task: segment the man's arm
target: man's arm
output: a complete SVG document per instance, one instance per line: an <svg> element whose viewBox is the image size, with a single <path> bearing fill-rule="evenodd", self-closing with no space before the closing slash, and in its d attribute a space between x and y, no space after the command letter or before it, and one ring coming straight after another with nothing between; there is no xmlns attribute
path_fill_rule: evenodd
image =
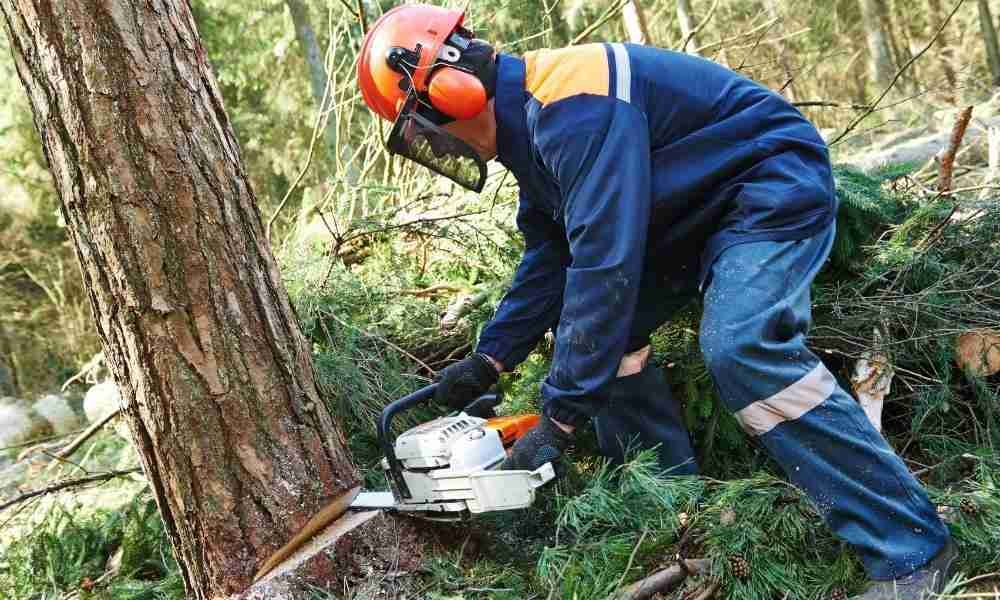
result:
<svg viewBox="0 0 1000 600"><path fill-rule="evenodd" d="M572 261L566 271L564 297L552 369L542 387L545 414L562 424L580 425L600 409L597 392L614 378L626 348L640 284L650 212L650 151L646 118L636 107L612 97L582 95L545 107L539 115L534 137L545 163L556 178L563 193L563 216Z"/></svg>
<svg viewBox="0 0 1000 600"><path fill-rule="evenodd" d="M547 330L555 326L559 319L567 265L569 261L568 247L560 228L546 215L533 208L522 196L517 217L518 226L524 236L526 247L510 288L500 304L492 321L485 326L481 334L477 350L494 360L499 371L513 369L526 358Z"/></svg>

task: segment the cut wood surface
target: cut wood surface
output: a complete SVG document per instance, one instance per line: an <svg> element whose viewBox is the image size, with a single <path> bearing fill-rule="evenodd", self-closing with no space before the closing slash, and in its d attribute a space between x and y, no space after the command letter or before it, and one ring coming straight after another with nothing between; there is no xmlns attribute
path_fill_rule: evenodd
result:
<svg viewBox="0 0 1000 600"><path fill-rule="evenodd" d="M342 537L383 513L380 511L363 511L361 512L350 512L331 522L314 536L288 554L275 568L262 577L245 593L233 597L243 600L283 600L297 598L302 579L296 572L311 559L334 546Z"/></svg>
<svg viewBox="0 0 1000 600"><path fill-rule="evenodd" d="M1000 372L1000 330L983 330L966 332L958 336L956 343L956 349L955 360L960 367L979 376L986 377Z"/></svg>

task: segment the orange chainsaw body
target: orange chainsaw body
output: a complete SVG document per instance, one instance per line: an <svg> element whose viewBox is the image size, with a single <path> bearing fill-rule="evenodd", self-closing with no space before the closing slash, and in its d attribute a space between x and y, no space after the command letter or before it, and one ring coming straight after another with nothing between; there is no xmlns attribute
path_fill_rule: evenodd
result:
<svg viewBox="0 0 1000 600"><path fill-rule="evenodd" d="M505 448L510 446L538 424L540 416L537 414L521 414L523 415L503 416L489 418L484 427L498 431L502 443Z"/></svg>

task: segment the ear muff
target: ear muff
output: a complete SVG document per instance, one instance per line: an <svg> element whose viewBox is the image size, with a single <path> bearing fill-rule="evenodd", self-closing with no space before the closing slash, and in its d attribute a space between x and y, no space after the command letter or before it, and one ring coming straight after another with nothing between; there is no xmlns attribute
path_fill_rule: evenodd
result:
<svg viewBox="0 0 1000 600"><path fill-rule="evenodd" d="M487 102L487 93L485 88L478 78L474 75L455 68L443 67L432 74L427 91L430 102L434 108L444 114L457 120L463 120L473 118L485 109Z"/></svg>

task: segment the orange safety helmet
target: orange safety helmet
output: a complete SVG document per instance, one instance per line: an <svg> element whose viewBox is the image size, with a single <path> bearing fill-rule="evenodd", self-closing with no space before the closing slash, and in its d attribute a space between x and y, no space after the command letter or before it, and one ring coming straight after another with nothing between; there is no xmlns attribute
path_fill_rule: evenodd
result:
<svg viewBox="0 0 1000 600"><path fill-rule="evenodd" d="M487 90L477 76L461 63L461 50L468 45L471 34L462 28L465 12L429 5L404 5L392 9L377 20L365 37L358 60L358 83L366 104L384 119L394 122L412 90L446 118L460 120L472 118L481 112L487 104Z"/></svg>

